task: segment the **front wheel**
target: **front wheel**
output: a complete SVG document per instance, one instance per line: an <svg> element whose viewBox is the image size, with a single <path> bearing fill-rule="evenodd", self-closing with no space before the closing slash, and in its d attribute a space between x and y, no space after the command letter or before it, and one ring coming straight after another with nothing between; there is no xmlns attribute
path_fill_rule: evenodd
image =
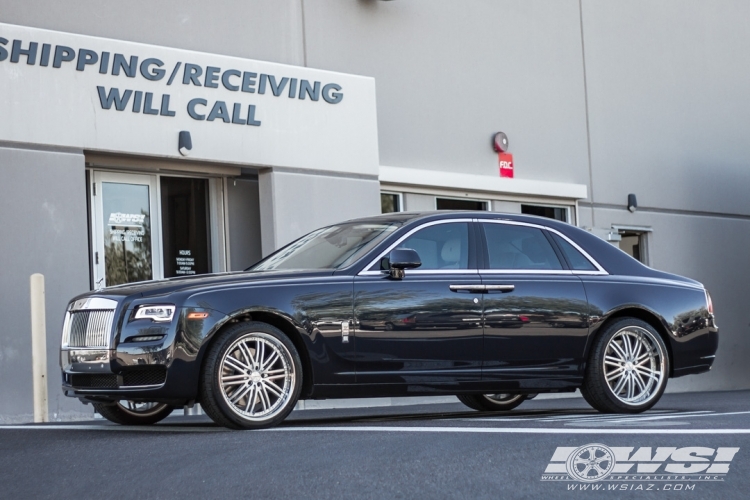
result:
<svg viewBox="0 0 750 500"><path fill-rule="evenodd" d="M268 324L257 322L247 322L238 324L221 333L208 352L202 372L200 387L202 407L215 422L226 427L238 429L259 429L273 426L283 421L292 410L300 394L302 383L302 371L300 357L293 343L283 332Z"/></svg>
<svg viewBox="0 0 750 500"><path fill-rule="evenodd" d="M526 394L515 394L503 393L501 394L463 395L457 396L460 401L470 408L480 411L509 411L520 405L526 398Z"/></svg>
<svg viewBox="0 0 750 500"><path fill-rule="evenodd" d="M173 411L172 407L166 404L154 403L145 403L130 401L119 401L113 404L93 403L94 407L98 413L108 420L115 423L123 425L149 425L154 424L164 419Z"/></svg>
<svg viewBox="0 0 750 500"><path fill-rule="evenodd" d="M584 383L581 389L582 395L592 407L602 412L615 413L639 413L652 407L661 397L666 387L669 370L669 359L666 346L658 332L649 324L636 318L621 318L608 325L594 342L586 369Z"/></svg>

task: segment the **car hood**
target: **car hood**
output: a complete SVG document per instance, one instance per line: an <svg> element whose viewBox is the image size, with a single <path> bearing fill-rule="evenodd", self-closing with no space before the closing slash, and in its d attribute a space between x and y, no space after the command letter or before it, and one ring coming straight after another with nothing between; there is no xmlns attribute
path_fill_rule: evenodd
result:
<svg viewBox="0 0 750 500"><path fill-rule="evenodd" d="M274 280L308 279L318 277L331 276L334 270L279 270L277 271L244 271L208 274L148 281L113 286L90 292L77 297L73 300L89 296L134 297L143 297L158 296L198 288L203 289L214 286L220 286L237 283L248 284L255 282Z"/></svg>

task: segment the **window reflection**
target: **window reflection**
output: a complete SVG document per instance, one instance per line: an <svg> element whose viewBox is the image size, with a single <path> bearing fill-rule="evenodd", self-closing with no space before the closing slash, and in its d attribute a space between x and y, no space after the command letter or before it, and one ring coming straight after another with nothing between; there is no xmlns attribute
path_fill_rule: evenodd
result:
<svg viewBox="0 0 750 500"><path fill-rule="evenodd" d="M152 279L151 218L149 199L149 187L145 185L103 182L102 187L103 219L104 251L106 286L148 280Z"/></svg>
<svg viewBox="0 0 750 500"><path fill-rule="evenodd" d="M354 224L342 224L316 230L286 246L249 269L256 270L295 269L336 269L345 267L353 263L369 251L390 234L397 229L399 225L395 223L358 223Z"/></svg>
<svg viewBox="0 0 750 500"><path fill-rule="evenodd" d="M417 251L422 263L419 270L450 269L468 269L468 223L446 223L428 227L417 232L399 244L399 248L409 248Z"/></svg>

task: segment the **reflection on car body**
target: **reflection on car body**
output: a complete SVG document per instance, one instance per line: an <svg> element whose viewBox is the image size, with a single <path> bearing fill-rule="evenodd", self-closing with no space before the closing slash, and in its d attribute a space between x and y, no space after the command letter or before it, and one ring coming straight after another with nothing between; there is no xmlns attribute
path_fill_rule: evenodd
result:
<svg viewBox="0 0 750 500"><path fill-rule="evenodd" d="M579 228L557 221L530 216L476 212L396 213L351 221L316 230L281 249L246 271L126 284L87 293L73 299L66 314L61 353L64 394L94 404L102 415L118 423L151 424L165 417L172 408L199 402L216 423L235 428L261 428L280 423L300 399L453 394L476 410L510 410L533 393L581 390L590 405L607 412L639 412L651 407L662 396L668 378L707 371L712 365L719 340L710 295L699 282L648 268L606 242Z"/></svg>

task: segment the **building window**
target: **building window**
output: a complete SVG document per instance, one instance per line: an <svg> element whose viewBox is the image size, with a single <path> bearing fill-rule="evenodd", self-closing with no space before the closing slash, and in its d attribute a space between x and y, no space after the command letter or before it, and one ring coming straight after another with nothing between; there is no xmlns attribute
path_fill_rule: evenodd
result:
<svg viewBox="0 0 750 500"><path fill-rule="evenodd" d="M619 248L632 257L644 264L648 264L646 245L646 241L647 233L638 231L620 230L619 233L621 238L619 242Z"/></svg>
<svg viewBox="0 0 750 500"><path fill-rule="evenodd" d="M564 222L568 222L568 209L565 207L544 206L521 204L521 213L524 214L544 217L558 220Z"/></svg>
<svg viewBox="0 0 750 500"><path fill-rule="evenodd" d="M380 196L381 198L381 213L390 213L399 212L403 211L402 200L402 195L399 193L395 193L381 192Z"/></svg>
<svg viewBox="0 0 750 500"><path fill-rule="evenodd" d="M436 210L460 210L483 211L487 211L490 203L486 201L464 199L442 198L437 197L436 200Z"/></svg>

